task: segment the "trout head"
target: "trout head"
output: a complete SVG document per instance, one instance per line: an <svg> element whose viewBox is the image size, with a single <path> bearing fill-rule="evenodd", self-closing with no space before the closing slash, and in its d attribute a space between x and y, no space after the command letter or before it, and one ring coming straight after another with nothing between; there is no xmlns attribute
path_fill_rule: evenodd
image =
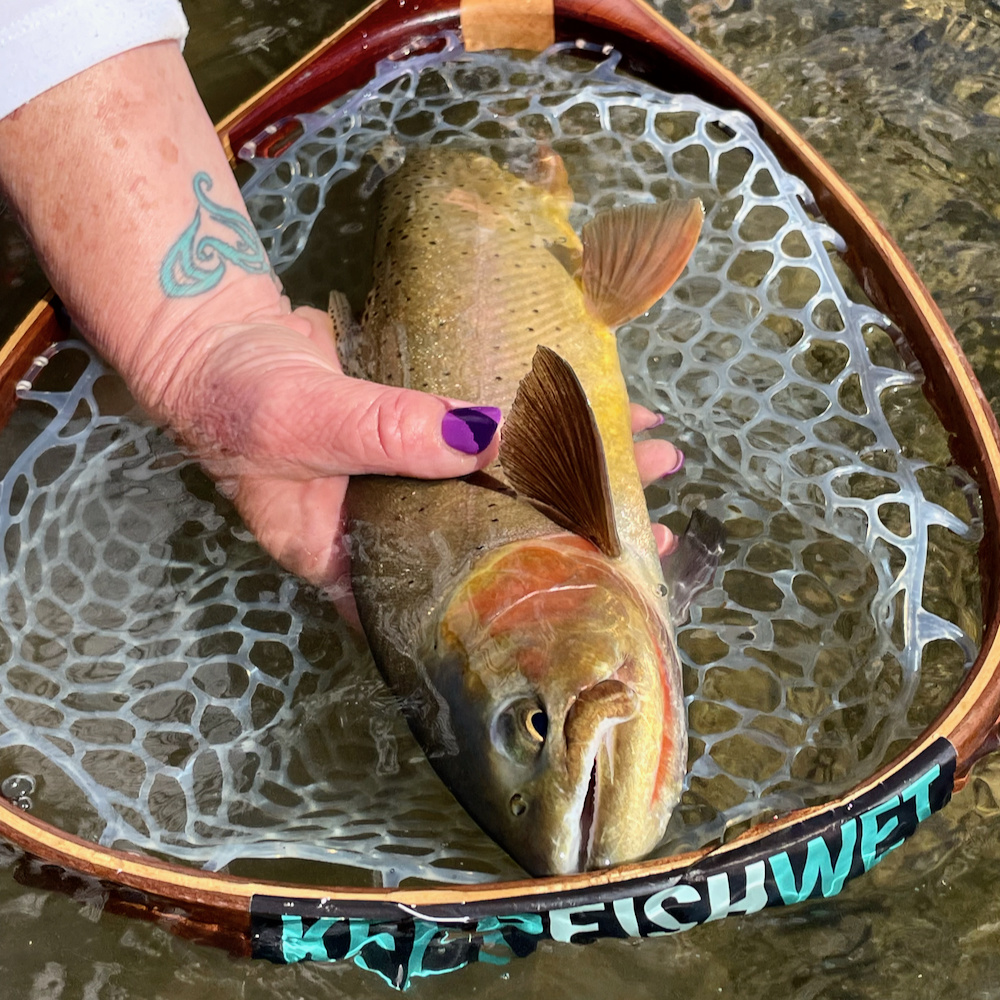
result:
<svg viewBox="0 0 1000 1000"><path fill-rule="evenodd" d="M471 815L529 872L536 875L569 873L636 860L657 845L680 794L686 756L681 693L670 679L680 674L669 662L676 654L669 622L612 561L579 537L561 535L510 544L480 561L453 593L437 623L434 652L426 661L432 681L446 704L457 753L437 758L434 764Z"/></svg>

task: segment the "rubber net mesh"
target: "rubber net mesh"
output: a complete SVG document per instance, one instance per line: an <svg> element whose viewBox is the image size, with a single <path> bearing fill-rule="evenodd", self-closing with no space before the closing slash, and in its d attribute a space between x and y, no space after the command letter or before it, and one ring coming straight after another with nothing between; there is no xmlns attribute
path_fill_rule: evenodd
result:
<svg viewBox="0 0 1000 1000"><path fill-rule="evenodd" d="M920 375L884 318L847 292L831 253L842 241L817 217L804 184L782 171L745 116L653 90L616 72L616 56L559 46L532 60L466 53L447 35L383 64L372 84L320 113L282 124L242 152L254 168L244 191L274 265L295 299L321 305L334 282L362 304L371 252L372 189L414 143L478 144L509 163L544 141L565 158L576 197L575 223L605 206L679 195L702 197L707 215L703 237L684 276L660 304L619 333L623 361L633 398L666 415L662 433L686 451L685 471L648 490L652 515L678 530L701 505L725 520L730 543L716 580L680 630L691 739L689 784L662 851L701 844L749 821L841 793L910 741L944 705L974 656L980 632L977 493L968 476L950 464L946 436L920 392ZM263 876L390 885L408 879L472 881L517 875L517 869L468 819L433 775L361 644L323 601L266 557L204 475L133 408L121 384L83 344L54 348L19 386L20 405L1 439L3 560L0 570L0 779L18 774L19 802L60 826L106 845L131 846L197 864Z"/></svg>

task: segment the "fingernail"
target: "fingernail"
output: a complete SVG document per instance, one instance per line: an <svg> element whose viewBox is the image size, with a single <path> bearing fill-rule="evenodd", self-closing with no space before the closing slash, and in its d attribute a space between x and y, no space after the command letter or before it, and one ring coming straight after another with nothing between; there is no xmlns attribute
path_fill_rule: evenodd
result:
<svg viewBox="0 0 1000 1000"><path fill-rule="evenodd" d="M442 436L446 443L451 447L466 454L478 455L487 448L495 435L501 418L501 410L494 406L456 408L446 413L442 421Z"/></svg>
<svg viewBox="0 0 1000 1000"><path fill-rule="evenodd" d="M650 425L650 429L661 426L665 422L665 418L663 414L658 413L653 415L655 416L654 422Z"/></svg>
<svg viewBox="0 0 1000 1000"><path fill-rule="evenodd" d="M684 453L679 449L675 449L677 453L677 459L674 465L663 473L664 476L676 473L683 467L685 460Z"/></svg>

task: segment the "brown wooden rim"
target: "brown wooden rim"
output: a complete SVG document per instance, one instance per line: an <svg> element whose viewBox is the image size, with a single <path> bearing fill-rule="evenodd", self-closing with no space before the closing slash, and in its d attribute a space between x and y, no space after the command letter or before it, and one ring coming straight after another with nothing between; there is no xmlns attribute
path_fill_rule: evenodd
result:
<svg viewBox="0 0 1000 1000"><path fill-rule="evenodd" d="M981 548L986 628L980 654L964 683L939 718L901 756L848 793L821 806L799 810L752 829L722 846L592 873L470 886L388 890L290 885L205 872L137 854L103 848L64 833L0 800L0 834L38 858L114 887L118 907L164 919L178 931L243 949L251 897L258 894L304 899L391 903L417 908L441 904L482 903L596 889L677 872L712 853L718 859L854 799L897 772L941 735L957 749L957 784L964 781L973 762L996 746L1000 703L997 558L1000 452L1000 430L968 363L937 306L890 236L819 154L750 89L640 0L555 0L556 34L558 40L582 38L612 43L623 53L622 68L662 89L692 92L719 106L747 112L785 168L805 179L826 219L844 236L849 248L845 258L873 302L897 323L926 371L931 400L952 436L953 457L974 475L982 492L986 536ZM371 78L376 63L421 36L459 27L459 4L452 0L421 0L412 6L395 0L378 0L219 124L220 138L230 155L278 118L316 108ZM37 353L66 333L67 323L49 299L41 301L0 351L0 425L5 423L14 402L14 383Z"/></svg>

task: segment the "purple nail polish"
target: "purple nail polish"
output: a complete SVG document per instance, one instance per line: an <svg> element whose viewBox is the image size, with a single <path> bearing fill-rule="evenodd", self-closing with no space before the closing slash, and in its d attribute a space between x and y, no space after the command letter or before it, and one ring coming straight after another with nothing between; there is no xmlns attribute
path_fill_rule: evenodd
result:
<svg viewBox="0 0 1000 1000"><path fill-rule="evenodd" d="M479 454L487 448L493 439L501 418L501 410L494 406L456 408L446 413L442 421L442 435L446 443L451 447L466 454Z"/></svg>
<svg viewBox="0 0 1000 1000"><path fill-rule="evenodd" d="M665 476L675 474L683 467L685 460L684 454L680 449L676 449L678 457L673 467L667 470L662 474Z"/></svg>

